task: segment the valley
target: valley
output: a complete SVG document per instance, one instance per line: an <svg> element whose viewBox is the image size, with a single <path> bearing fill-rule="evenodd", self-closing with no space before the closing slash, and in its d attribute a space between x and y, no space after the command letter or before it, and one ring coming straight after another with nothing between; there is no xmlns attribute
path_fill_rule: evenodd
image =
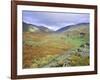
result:
<svg viewBox="0 0 100 80"><path fill-rule="evenodd" d="M85 66L89 65L89 46L90 48L89 39L89 25L88 23L80 24L73 25L68 27L69 26L60 29L56 31L53 31L47 28L42 26L41 28L40 26L25 24L24 22L23 33L23 68L37 68L54 67L61 67L78 66Z"/></svg>

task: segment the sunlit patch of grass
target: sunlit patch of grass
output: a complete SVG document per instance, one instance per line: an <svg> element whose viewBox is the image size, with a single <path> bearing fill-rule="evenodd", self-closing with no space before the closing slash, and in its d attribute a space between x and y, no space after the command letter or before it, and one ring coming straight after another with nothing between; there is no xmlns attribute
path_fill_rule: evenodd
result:
<svg viewBox="0 0 100 80"><path fill-rule="evenodd" d="M38 68L43 66L47 64L53 60L53 59L57 57L57 55L45 55L47 56L37 59L33 59L32 64L33 62L32 67L34 68Z"/></svg>

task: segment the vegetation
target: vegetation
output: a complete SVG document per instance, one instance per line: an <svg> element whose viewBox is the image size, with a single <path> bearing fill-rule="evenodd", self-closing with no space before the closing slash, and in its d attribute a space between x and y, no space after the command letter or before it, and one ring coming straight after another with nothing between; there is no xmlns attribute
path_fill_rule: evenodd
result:
<svg viewBox="0 0 100 80"><path fill-rule="evenodd" d="M77 55L71 55L73 56L69 57L69 65L72 66L80 66L89 65L89 56L84 56L84 57L80 55L81 56Z"/></svg>
<svg viewBox="0 0 100 80"><path fill-rule="evenodd" d="M87 32L87 27L86 29L80 29L80 31L76 31L75 33L75 31L59 33L53 33L53 32L51 33L47 32L49 33L41 32L24 32L23 35L23 68L33 68L50 67L55 67L72 66L82 66L89 65L89 32ZM80 32L83 32L83 30L86 31L85 35L81 35Z"/></svg>

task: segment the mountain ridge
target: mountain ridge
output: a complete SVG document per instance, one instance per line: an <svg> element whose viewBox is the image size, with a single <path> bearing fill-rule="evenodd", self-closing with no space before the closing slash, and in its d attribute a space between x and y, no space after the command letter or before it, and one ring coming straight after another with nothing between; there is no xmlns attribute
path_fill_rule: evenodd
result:
<svg viewBox="0 0 100 80"><path fill-rule="evenodd" d="M76 28L80 27L89 26L89 23L81 23L73 25L66 26L59 29L55 31L48 28L44 26L39 26L32 24L30 24L23 22L23 32L58 32L56 33L61 32L62 32L70 30L72 28Z"/></svg>
<svg viewBox="0 0 100 80"><path fill-rule="evenodd" d="M30 24L23 22L23 32L40 32L38 31L43 32L50 32L53 31L48 28L43 26L39 26L32 24Z"/></svg>
<svg viewBox="0 0 100 80"><path fill-rule="evenodd" d="M56 32L62 32L71 28L75 28L81 26L82 28L83 24L85 26L90 24L88 23L78 23L78 24L66 26L57 30Z"/></svg>

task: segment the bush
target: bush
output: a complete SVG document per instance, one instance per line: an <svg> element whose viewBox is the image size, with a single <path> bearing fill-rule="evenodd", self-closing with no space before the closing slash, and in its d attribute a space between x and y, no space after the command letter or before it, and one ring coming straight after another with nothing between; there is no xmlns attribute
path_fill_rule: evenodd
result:
<svg viewBox="0 0 100 80"><path fill-rule="evenodd" d="M72 66L82 66L89 65L89 56L82 56L78 55L74 54L76 55L71 55L71 57L69 57L68 61L69 59L69 65Z"/></svg>

